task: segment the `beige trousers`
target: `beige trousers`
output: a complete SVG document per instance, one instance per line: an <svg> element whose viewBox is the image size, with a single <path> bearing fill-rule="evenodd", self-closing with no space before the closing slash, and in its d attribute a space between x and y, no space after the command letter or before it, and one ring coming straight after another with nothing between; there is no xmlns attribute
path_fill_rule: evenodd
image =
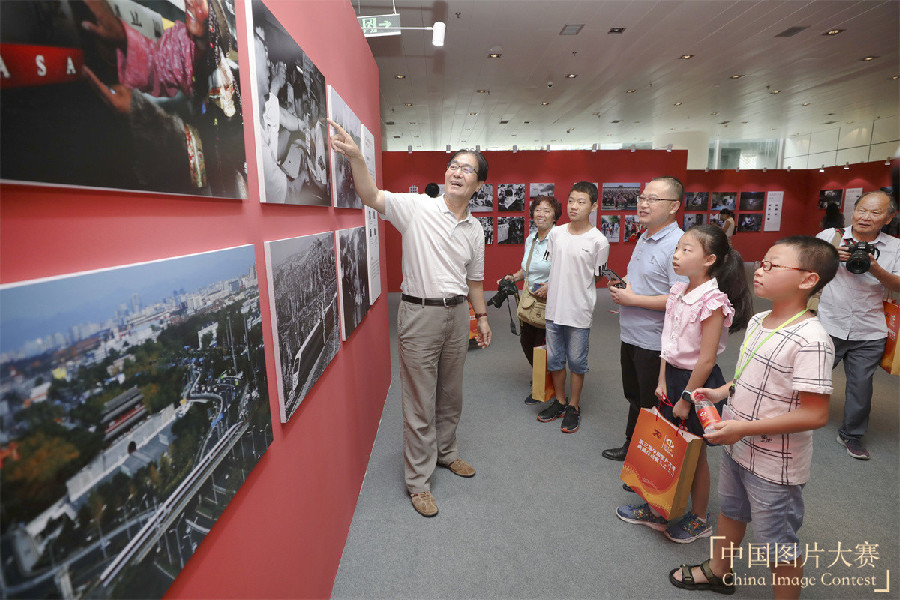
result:
<svg viewBox="0 0 900 600"><path fill-rule="evenodd" d="M430 491L430 478L437 464L446 465L459 458L456 437L456 430L461 415L463 371L468 345L469 316L467 302L451 307L423 306L401 300L398 311L399 360L402 386L403 434L406 484L409 494Z"/></svg>

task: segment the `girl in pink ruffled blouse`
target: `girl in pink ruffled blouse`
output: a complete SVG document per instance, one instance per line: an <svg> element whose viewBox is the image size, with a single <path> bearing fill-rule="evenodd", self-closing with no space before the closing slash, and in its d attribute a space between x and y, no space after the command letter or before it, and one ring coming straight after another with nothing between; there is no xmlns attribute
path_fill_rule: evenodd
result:
<svg viewBox="0 0 900 600"><path fill-rule="evenodd" d="M688 283L680 282L673 285L667 300L661 347L661 367L656 395L661 401L660 412L675 425L684 423L686 430L701 437L704 431L690 397L690 392L700 387L719 387L726 382L716 362L718 356L726 346L728 333L745 328L752 314L752 301L740 254L732 248L723 230L713 225L699 225L690 229L681 237L672 259L674 272L688 278ZM687 543L712 534L707 510L710 490L710 475L705 443L701 450L691 489L691 509L680 519L670 524L647 505L620 507L617 512L628 522L644 524L664 532L667 538L678 543ZM723 401L717 407L721 413Z"/></svg>

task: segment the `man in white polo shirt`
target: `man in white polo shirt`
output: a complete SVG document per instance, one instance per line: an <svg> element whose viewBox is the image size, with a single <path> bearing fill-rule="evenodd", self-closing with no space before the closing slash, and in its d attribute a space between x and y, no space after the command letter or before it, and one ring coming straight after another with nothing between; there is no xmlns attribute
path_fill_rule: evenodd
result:
<svg viewBox="0 0 900 600"><path fill-rule="evenodd" d="M349 160L357 192L364 204L376 209L402 233L402 300L398 312L398 332L404 426L405 481L414 508L425 517L435 516L439 511L430 490L430 478L437 464L448 468L455 474L464 477L474 477L475 469L459 457L456 433L462 407L463 368L468 346L469 315L466 298L472 303L477 319L479 346L487 347L491 340L483 289L484 267L484 239L481 225L468 210L469 199L487 178L488 164L480 152L463 150L453 154L445 174L445 193L434 199L424 194L392 193L378 189L367 169L361 152L352 139L338 124L329 120L336 132L332 138L332 146Z"/></svg>

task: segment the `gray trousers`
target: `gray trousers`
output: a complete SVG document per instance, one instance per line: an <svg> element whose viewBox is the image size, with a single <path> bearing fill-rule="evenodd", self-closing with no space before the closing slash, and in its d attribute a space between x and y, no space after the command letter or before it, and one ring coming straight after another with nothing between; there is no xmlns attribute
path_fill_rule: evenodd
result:
<svg viewBox="0 0 900 600"><path fill-rule="evenodd" d="M398 310L399 361L402 386L403 438L406 486L410 494L430 491L430 478L437 464L447 465L458 458L456 432L463 404L462 394L463 370L468 346L469 314L466 302L450 307L424 306L401 301Z"/></svg>
<svg viewBox="0 0 900 600"><path fill-rule="evenodd" d="M844 340L831 336L835 349L834 368L843 360L846 379L846 385L843 421L838 433L844 438L859 438L866 434L871 406L874 373L879 366L885 348L886 338L875 340Z"/></svg>

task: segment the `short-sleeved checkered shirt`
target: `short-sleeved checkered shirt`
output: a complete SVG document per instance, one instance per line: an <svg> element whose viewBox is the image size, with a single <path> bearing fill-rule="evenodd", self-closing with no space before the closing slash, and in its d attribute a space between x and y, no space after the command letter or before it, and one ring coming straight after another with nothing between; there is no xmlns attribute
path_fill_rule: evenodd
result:
<svg viewBox="0 0 900 600"><path fill-rule="evenodd" d="M741 373L736 383L735 393L724 410L723 419L751 421L775 417L800 407L799 395L802 391L829 395L832 391L833 343L817 318L813 317L778 330L762 345ZM797 433L751 436L745 437L725 449L737 463L764 480L783 485L797 485L806 483L809 478L812 453L812 430ZM738 358L738 365L742 365L750 354L773 330L762 327L762 320L769 312L754 315L748 326L744 350Z"/></svg>

